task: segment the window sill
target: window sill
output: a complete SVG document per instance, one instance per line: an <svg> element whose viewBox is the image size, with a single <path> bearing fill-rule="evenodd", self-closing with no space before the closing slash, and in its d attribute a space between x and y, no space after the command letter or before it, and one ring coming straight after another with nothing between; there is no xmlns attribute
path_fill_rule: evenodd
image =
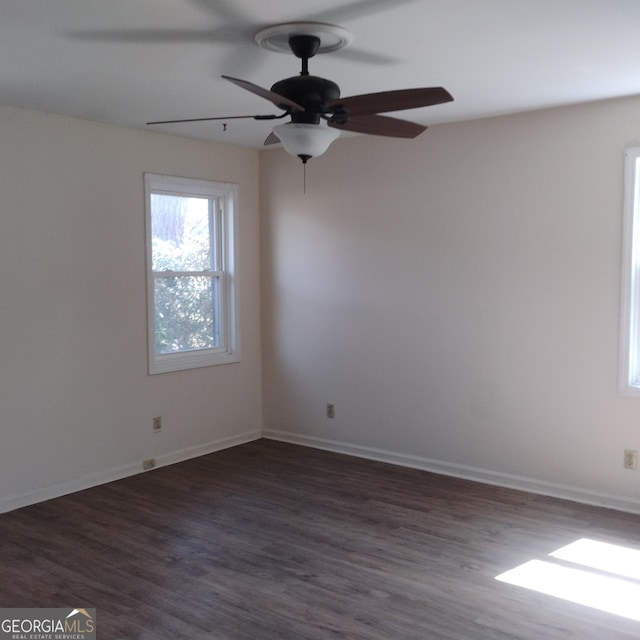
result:
<svg viewBox="0 0 640 640"><path fill-rule="evenodd" d="M161 355L152 360L149 365L149 374L152 375L177 371L221 365L240 362L240 358L238 353L232 353L224 352L212 353L204 351L195 351L191 352Z"/></svg>

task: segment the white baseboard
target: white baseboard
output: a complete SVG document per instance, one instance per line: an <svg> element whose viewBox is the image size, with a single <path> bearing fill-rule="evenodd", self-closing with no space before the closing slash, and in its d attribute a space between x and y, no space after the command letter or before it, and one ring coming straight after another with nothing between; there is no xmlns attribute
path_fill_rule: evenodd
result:
<svg viewBox="0 0 640 640"><path fill-rule="evenodd" d="M436 473L562 499L633 513L640 514L640 500L587 490L577 487L462 465L348 443L277 430L265 430L261 432L257 430L161 455L155 457L156 468L170 465L183 461L263 438L311 447ZM22 495L0 500L0 513L6 512L131 476L142 472L141 461L108 470L48 487L40 488Z"/></svg>
<svg viewBox="0 0 640 640"><path fill-rule="evenodd" d="M190 459L205 455L260 439L263 433L259 430L248 432L239 435L217 440L216 441L184 449L168 454L156 457L156 468L170 465Z"/></svg>
<svg viewBox="0 0 640 640"><path fill-rule="evenodd" d="M592 491L573 486L549 482L532 478L450 463L428 458L399 453L337 441L277 430L263 430L262 438L281 441L393 464L484 483L572 501L636 514L640 514L640 500Z"/></svg>
<svg viewBox="0 0 640 640"><path fill-rule="evenodd" d="M142 468L142 461L111 469L48 487L40 488L22 495L8 498L0 499L0 513L5 513L13 510L117 480L141 473L146 473ZM242 444L261 438L261 432L258 430L187 448L155 457L156 468L166 466Z"/></svg>

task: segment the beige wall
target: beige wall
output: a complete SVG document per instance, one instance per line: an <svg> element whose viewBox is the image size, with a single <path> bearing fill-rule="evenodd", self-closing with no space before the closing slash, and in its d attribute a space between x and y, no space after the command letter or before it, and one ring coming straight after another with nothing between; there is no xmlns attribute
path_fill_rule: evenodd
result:
<svg viewBox="0 0 640 640"><path fill-rule="evenodd" d="M259 154L255 151L97 124L0 106L0 511L139 471L143 458L156 457L160 465L255 437L264 425L265 435L635 510L640 509L640 473L622 469L623 448L640 449L640 399L621 397L616 391L623 149L640 139L640 99L627 99L431 128L415 142L359 137L337 141L324 156L308 163L306 196L299 162L278 149ZM240 185L240 288L242 359L240 364L147 376L143 190L143 171L234 182ZM150 418L162 414L165 431L154 436ZM324 418L326 402L336 403L336 420ZM260 312L262 300L263 375L261 380Z"/></svg>
<svg viewBox="0 0 640 640"><path fill-rule="evenodd" d="M414 142L361 137L337 141L326 154L307 164L307 194L303 194L300 162L277 149L261 154L261 190L263 293L263 389L265 435L591 501L640 510L640 474L621 468L624 448L640 449L640 400L617 395L617 365L621 243L623 149L640 138L640 99L626 99L434 127ZM325 403L336 403L336 419L325 419Z"/></svg>
<svg viewBox="0 0 640 640"><path fill-rule="evenodd" d="M258 153L254 151L92 123L3 106L0 117L0 511L141 470L141 460L154 456L162 464L259 435L261 423L258 232ZM242 361L238 364L151 376L147 376L143 175L145 171L238 183L240 192L240 297ZM152 434L152 416L163 416L163 433Z"/></svg>

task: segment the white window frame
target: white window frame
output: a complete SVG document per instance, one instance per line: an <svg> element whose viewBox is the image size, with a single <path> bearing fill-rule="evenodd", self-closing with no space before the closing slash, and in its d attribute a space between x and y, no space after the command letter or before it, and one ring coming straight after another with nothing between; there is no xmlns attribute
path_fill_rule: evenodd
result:
<svg viewBox="0 0 640 640"><path fill-rule="evenodd" d="M621 307L619 391L625 395L640 396L640 146L627 148L624 155L624 203Z"/></svg>
<svg viewBox="0 0 640 640"><path fill-rule="evenodd" d="M156 174L144 173L145 195L147 286L148 347L148 365L150 374L155 374L238 362L240 358L237 304L236 254L238 186L234 184ZM185 351L167 354L156 353L155 340L155 275L152 266L151 194L162 194L189 197L212 198L219 204L218 250L221 256L219 268L215 275L219 277L220 289L220 307L218 311L220 322L220 347Z"/></svg>

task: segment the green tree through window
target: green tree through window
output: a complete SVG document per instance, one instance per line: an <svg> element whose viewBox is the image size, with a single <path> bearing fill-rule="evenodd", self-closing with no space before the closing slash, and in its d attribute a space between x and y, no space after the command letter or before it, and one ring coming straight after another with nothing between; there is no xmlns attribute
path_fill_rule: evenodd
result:
<svg viewBox="0 0 640 640"><path fill-rule="evenodd" d="M194 349L207 349L219 346L218 320L216 311L219 307L219 292L218 279L221 275L214 264L216 239L216 200L151 194L152 222L152 258L155 283L155 347L157 353L163 354Z"/></svg>

